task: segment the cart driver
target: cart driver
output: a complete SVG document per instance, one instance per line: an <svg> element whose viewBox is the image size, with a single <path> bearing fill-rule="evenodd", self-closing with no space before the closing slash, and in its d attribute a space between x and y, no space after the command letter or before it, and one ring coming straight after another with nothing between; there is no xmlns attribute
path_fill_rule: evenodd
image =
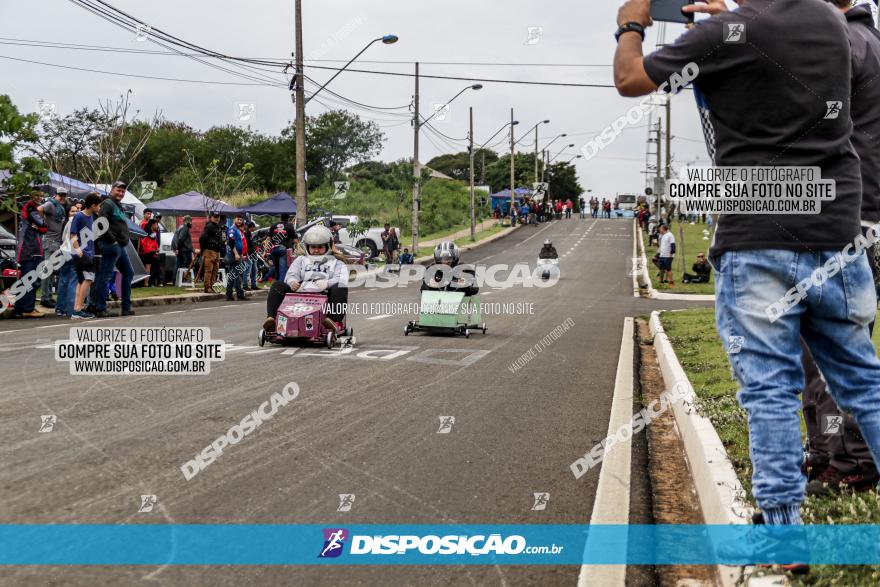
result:
<svg viewBox="0 0 880 587"><path fill-rule="evenodd" d="M324 324L328 329L338 332L345 315L344 309L347 304L349 271L345 263L334 256L332 248L333 235L329 229L322 225L316 225L308 230L302 238L306 253L295 258L283 280L275 281L270 289L267 301L267 316L262 328L267 332L275 332L275 316L286 294L295 292L308 293L326 293L330 311L325 315Z"/></svg>
<svg viewBox="0 0 880 587"><path fill-rule="evenodd" d="M539 259L558 259L558 254L550 239L549 238L544 240L543 246L539 253Z"/></svg>
<svg viewBox="0 0 880 587"><path fill-rule="evenodd" d="M453 242L443 241L434 248L434 259L435 263L426 270L421 289L422 291L431 290L461 292L469 297L477 294L479 290L475 280L476 269L471 265L460 264L460 249ZM452 272L444 267L453 268Z"/></svg>

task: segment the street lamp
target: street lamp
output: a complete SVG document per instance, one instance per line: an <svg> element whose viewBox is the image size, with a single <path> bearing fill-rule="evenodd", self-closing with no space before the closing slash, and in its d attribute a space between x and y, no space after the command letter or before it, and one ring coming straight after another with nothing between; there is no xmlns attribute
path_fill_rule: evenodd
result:
<svg viewBox="0 0 880 587"><path fill-rule="evenodd" d="M469 155L470 177L470 205L471 227L471 240L475 242L475 206L474 185L475 181L474 176L474 163L475 153L473 137L473 108L470 109ZM480 150L484 149L495 137L510 125L512 133L512 127L518 125L519 121L514 120L506 123L478 148ZM483 165L483 172L485 166Z"/></svg>
<svg viewBox="0 0 880 587"><path fill-rule="evenodd" d="M574 159L578 159L583 157L584 156L579 154L577 155L576 155L567 160L566 163L567 164L571 163Z"/></svg>
<svg viewBox="0 0 880 587"><path fill-rule="evenodd" d="M326 82L317 90L308 97L305 101L307 103L316 96L337 77L362 54L371 46L377 42L381 41L384 44L388 45L396 43L399 39L398 35L389 34L372 40L358 53L341 68Z"/></svg>
<svg viewBox="0 0 880 587"><path fill-rule="evenodd" d="M420 120L419 109L418 105L419 101L418 86L418 62L417 65L415 104L413 121L414 133L413 184L412 219L412 250L414 255L418 256L420 182L421 176L421 169L419 159L419 135L421 127L428 123L439 112L436 109L433 114L424 120ZM462 89L458 93L445 103L446 106L451 103L468 90L472 90L477 91L483 88L482 84L473 84Z"/></svg>
<svg viewBox="0 0 880 587"><path fill-rule="evenodd" d="M542 124L550 124L550 119L546 120L540 121L525 133L523 135L520 139L516 141L517 145L520 141L522 141L533 129L535 134L534 165L534 172L535 182L539 181L538 180L538 141L539 143L538 134L538 127Z"/></svg>
<svg viewBox="0 0 880 587"><path fill-rule="evenodd" d="M304 91L302 20L301 0L295 0L295 74L291 82L291 89L294 93L296 114L295 121L296 194L297 213L296 218L297 225L306 224L308 217L308 212L305 165L306 154L305 135L305 104L318 94L374 43L381 41L385 44L394 44L399 40L396 35L390 34L374 39L369 43L315 92L305 99Z"/></svg>
<svg viewBox="0 0 880 587"><path fill-rule="evenodd" d="M575 147L575 144L570 144L565 147L557 153L548 161L547 165L548 165L557 157L564 152L565 149Z"/></svg>

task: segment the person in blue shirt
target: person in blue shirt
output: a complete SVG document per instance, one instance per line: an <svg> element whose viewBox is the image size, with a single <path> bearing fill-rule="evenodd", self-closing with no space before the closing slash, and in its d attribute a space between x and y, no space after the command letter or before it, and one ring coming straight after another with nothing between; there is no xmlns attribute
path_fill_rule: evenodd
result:
<svg viewBox="0 0 880 587"><path fill-rule="evenodd" d="M526 219L526 224L530 224L530 215L531 211L529 206L527 203L523 202L520 208L520 216Z"/></svg>
<svg viewBox="0 0 880 587"><path fill-rule="evenodd" d="M404 265L413 264L414 260L414 256L410 253L408 248L404 248L404 250L400 257L400 265Z"/></svg>
<svg viewBox="0 0 880 587"><path fill-rule="evenodd" d="M226 299L230 301L234 301L233 288L238 300L243 300L247 299L244 292L242 283L244 271L242 261L248 254L246 241L244 237L244 218L242 214L236 214L234 218L234 224L227 229L227 247L228 251L226 260L227 274Z"/></svg>
<svg viewBox="0 0 880 587"><path fill-rule="evenodd" d="M73 254L78 283L73 311L70 319L77 320L95 318L94 314L84 311L91 286L95 279L96 267L94 238L90 236L86 239L87 231L92 231L94 218L98 213L102 202L99 194L93 192L88 194L85 199L82 210L75 215L71 221L70 232L70 243Z"/></svg>

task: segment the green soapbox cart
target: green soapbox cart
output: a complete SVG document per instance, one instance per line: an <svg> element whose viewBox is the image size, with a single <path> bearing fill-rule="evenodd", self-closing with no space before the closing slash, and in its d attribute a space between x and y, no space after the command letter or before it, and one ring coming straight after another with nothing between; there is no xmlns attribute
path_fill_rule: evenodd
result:
<svg viewBox="0 0 880 587"><path fill-rule="evenodd" d="M487 330L486 324L482 322L480 295L467 296L462 292L424 290L421 294L420 313L418 320L408 322L404 329L404 333L407 337L411 332L422 331L434 333L462 334L468 339L472 330L481 330L484 335Z"/></svg>

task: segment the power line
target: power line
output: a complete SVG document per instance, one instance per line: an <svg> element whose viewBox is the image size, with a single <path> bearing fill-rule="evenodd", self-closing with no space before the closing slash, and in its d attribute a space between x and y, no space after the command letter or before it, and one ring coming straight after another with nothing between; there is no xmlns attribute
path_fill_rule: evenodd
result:
<svg viewBox="0 0 880 587"><path fill-rule="evenodd" d="M157 76L150 76L101 70L56 64L13 57L0 55L0 59L3 59L58 68L125 77L177 82L216 85L255 86L261 86L268 87L268 84L262 83L232 82L201 80L196 80L180 78L173 78Z"/></svg>

